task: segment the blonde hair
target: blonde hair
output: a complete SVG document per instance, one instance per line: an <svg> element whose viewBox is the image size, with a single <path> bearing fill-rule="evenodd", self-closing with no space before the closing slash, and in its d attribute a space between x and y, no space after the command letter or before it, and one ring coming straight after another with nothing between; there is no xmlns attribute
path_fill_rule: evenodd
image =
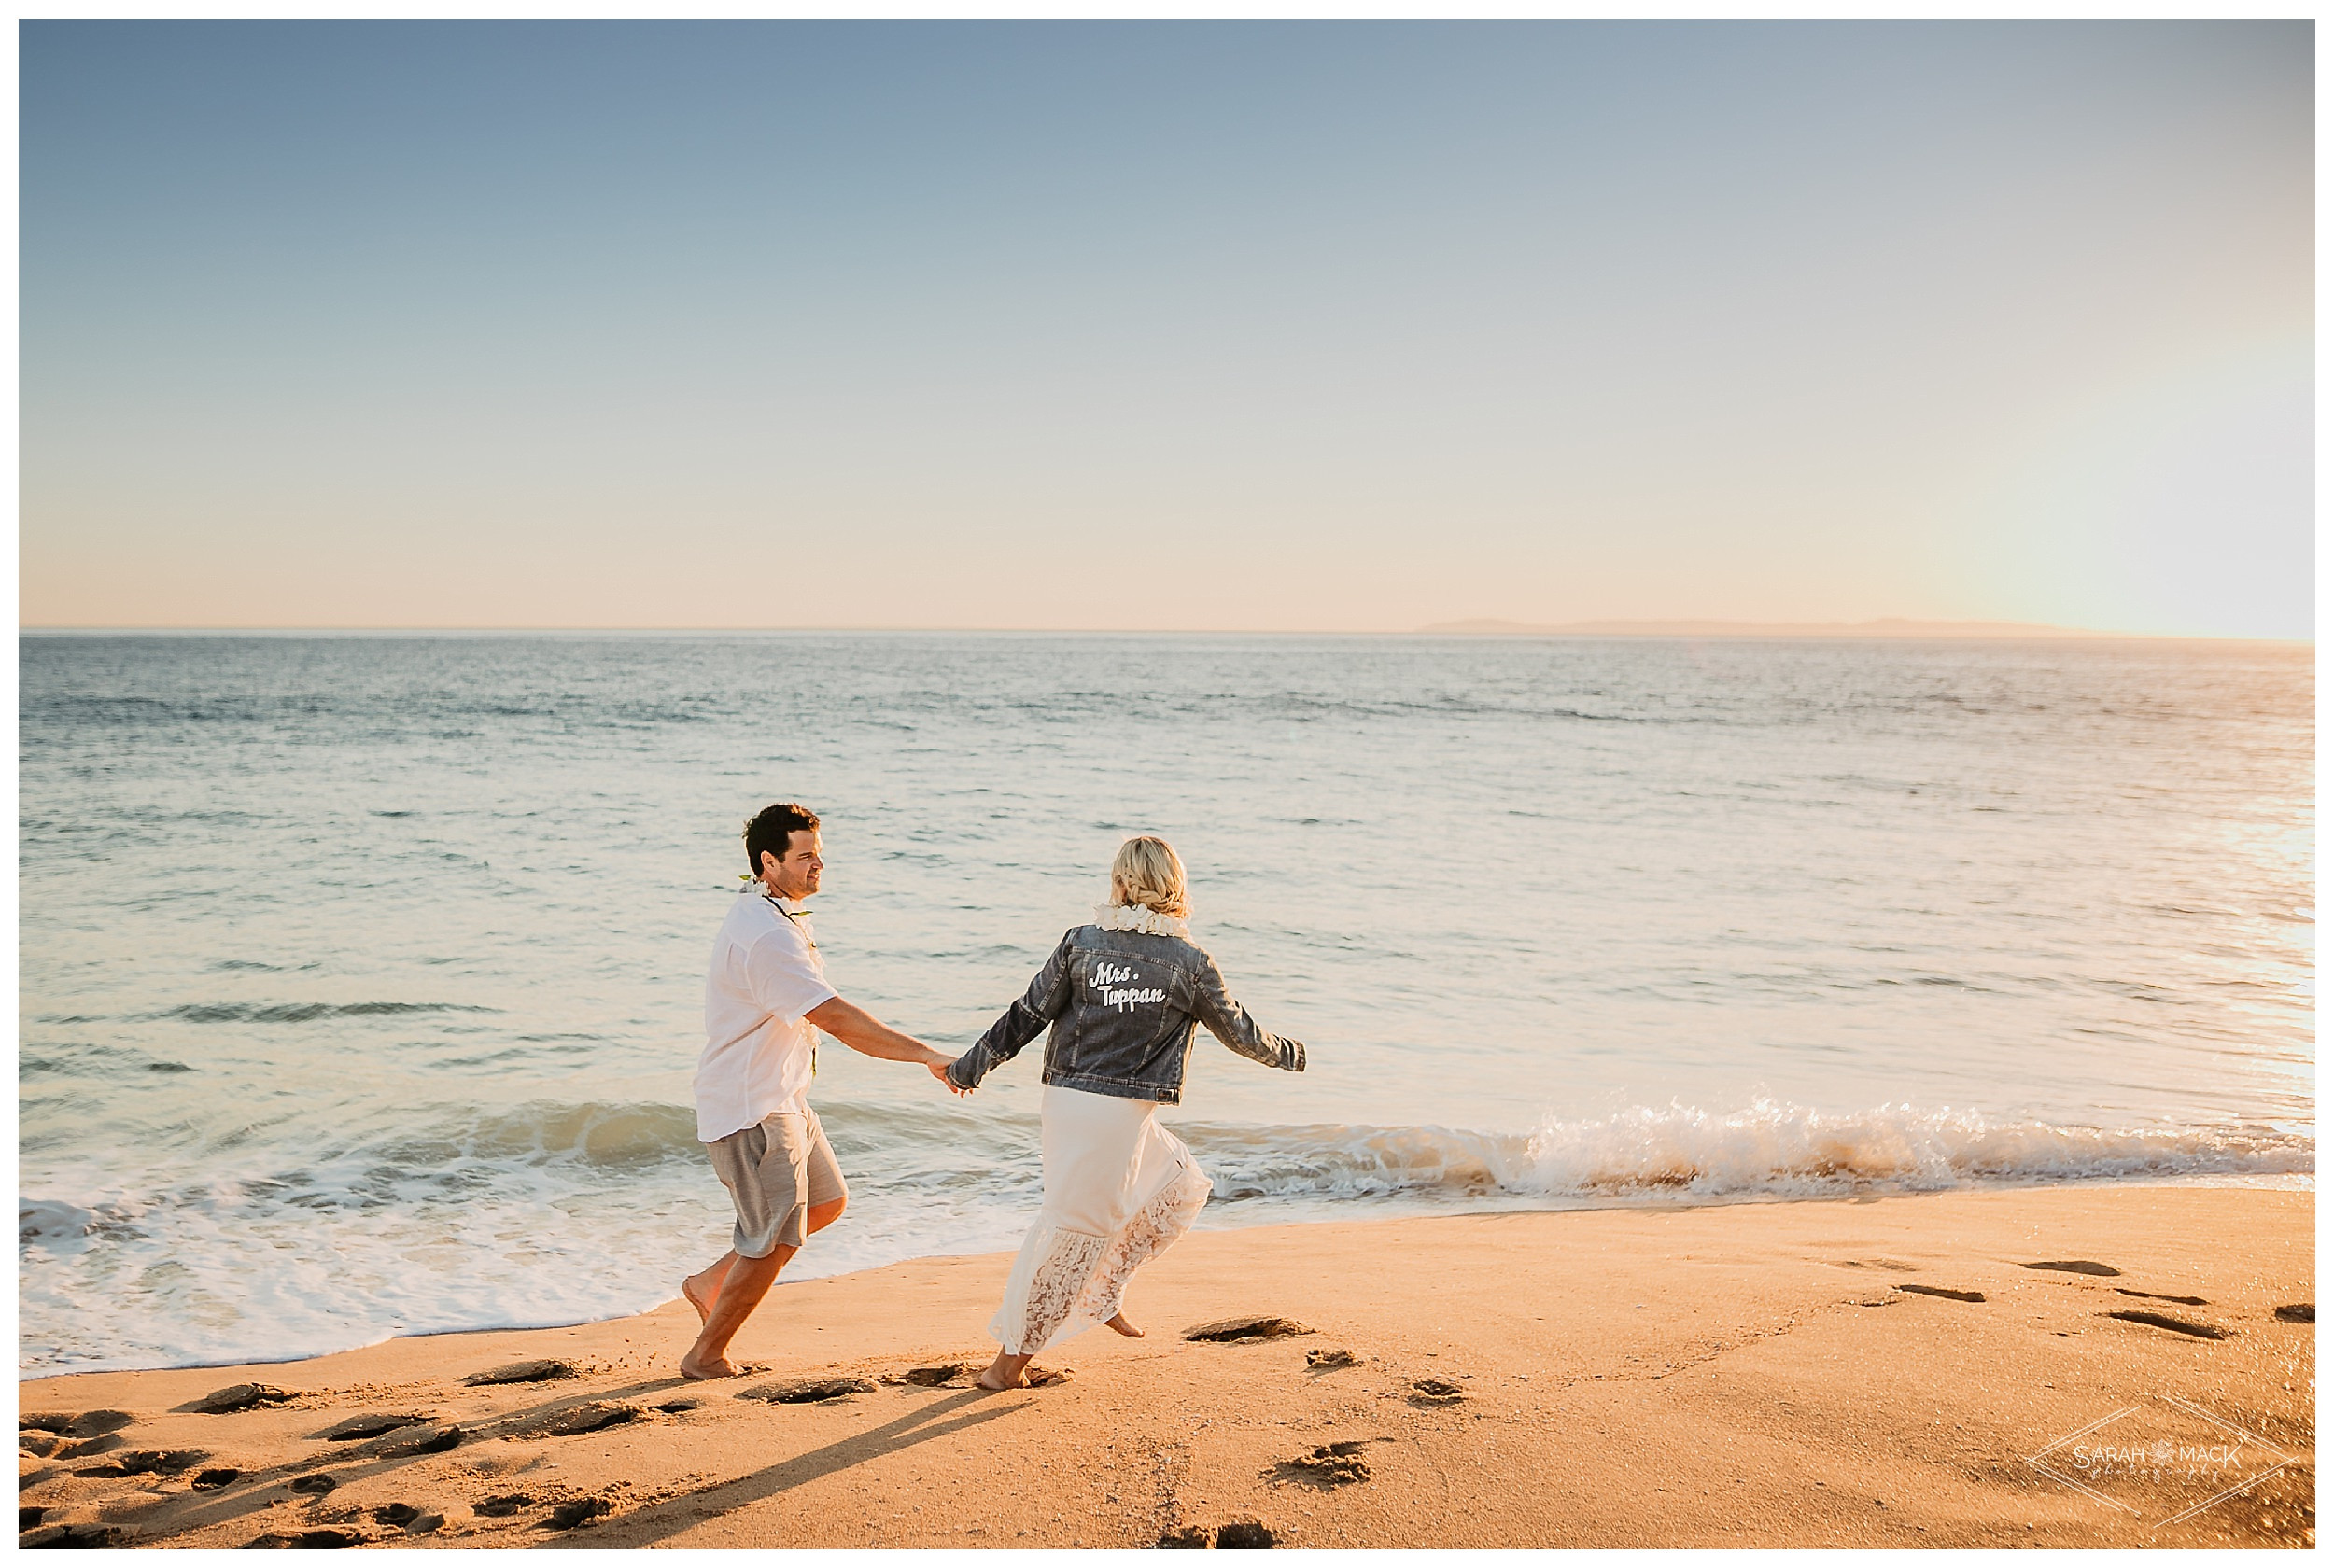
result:
<svg viewBox="0 0 2334 1568"><path fill-rule="evenodd" d="M1165 840L1149 834L1126 839L1118 851L1111 869L1111 902L1115 904L1142 906L1179 919L1188 915L1185 869L1173 847Z"/></svg>

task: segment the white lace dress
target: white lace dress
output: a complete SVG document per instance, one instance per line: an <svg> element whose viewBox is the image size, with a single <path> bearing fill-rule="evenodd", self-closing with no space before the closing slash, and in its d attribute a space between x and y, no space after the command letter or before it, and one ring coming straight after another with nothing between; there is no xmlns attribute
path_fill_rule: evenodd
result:
<svg viewBox="0 0 2334 1568"><path fill-rule="evenodd" d="M1212 1188L1185 1144L1157 1121L1157 1103L1047 1085L1042 1093L1043 1206L1018 1255L1003 1304L988 1328L1008 1354L1035 1354L1118 1314L1135 1269L1168 1247L1193 1225Z"/></svg>

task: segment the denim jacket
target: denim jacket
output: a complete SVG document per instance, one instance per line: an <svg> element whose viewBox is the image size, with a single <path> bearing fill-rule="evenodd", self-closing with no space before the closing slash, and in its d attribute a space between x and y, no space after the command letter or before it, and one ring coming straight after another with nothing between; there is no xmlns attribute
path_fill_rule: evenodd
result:
<svg viewBox="0 0 2334 1568"><path fill-rule="evenodd" d="M968 1090L1051 1024L1042 1080L1045 1084L1124 1098L1177 1103L1198 1023L1236 1053L1273 1068L1303 1071L1305 1046L1261 1029L1226 989L1220 972L1206 951L1178 937L1087 925L1068 931L1025 992L947 1072L951 1083Z"/></svg>

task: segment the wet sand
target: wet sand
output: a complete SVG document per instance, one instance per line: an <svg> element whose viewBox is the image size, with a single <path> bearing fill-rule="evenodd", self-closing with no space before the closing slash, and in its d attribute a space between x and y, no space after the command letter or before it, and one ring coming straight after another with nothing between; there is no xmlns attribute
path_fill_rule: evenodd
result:
<svg viewBox="0 0 2334 1568"><path fill-rule="evenodd" d="M583 1328L413 1337L299 1364L52 1378L21 1385L22 1544L581 1547L1485 1547L2313 1546L2314 1327L2297 1309L2314 1300L2313 1193L2253 1189L2104 1186L1699 1208L1418 1218L1195 1233L1137 1280L1127 1307L1146 1338L1091 1331L1038 1361L1070 1375L1053 1386L993 1394L970 1389L1010 1255L923 1260L776 1289L731 1352L769 1370L720 1383L686 1383L674 1367L696 1323L686 1304ZM562 1364L541 1380L473 1384L464 1379L530 1360ZM1283 1332L1193 1340L1196 1326L1274 1319ZM221 1414L190 1407L246 1383L265 1392Z"/></svg>

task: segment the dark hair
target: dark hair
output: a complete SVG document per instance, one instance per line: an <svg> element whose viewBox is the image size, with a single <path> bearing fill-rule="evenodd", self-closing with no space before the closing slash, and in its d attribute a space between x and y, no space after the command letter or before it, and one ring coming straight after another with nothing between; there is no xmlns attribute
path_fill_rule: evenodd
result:
<svg viewBox="0 0 2334 1568"><path fill-rule="evenodd" d="M819 817L806 806L795 803L785 802L770 805L745 824L743 835L750 871L754 875L761 875L760 855L766 850L783 861L791 835L795 831L817 831L820 825Z"/></svg>

